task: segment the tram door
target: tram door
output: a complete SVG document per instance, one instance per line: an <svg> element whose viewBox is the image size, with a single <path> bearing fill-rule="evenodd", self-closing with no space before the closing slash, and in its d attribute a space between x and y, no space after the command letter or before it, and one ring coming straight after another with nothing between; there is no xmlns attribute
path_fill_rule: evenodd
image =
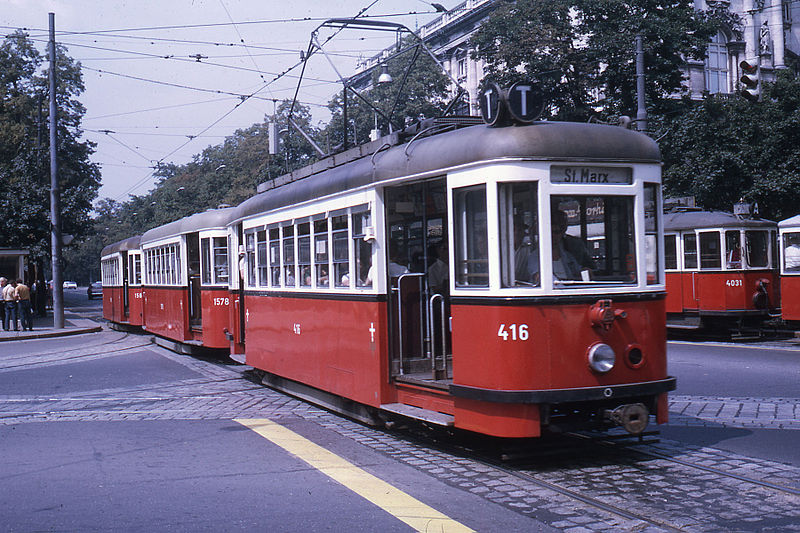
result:
<svg viewBox="0 0 800 533"><path fill-rule="evenodd" d="M187 262L188 284L189 308L189 321L191 329L200 329L202 326L200 282L200 258L199 233L192 233L187 235Z"/></svg>
<svg viewBox="0 0 800 533"><path fill-rule="evenodd" d="M388 242L386 248L389 282L389 311L391 335L391 376L425 380L448 380L452 375L449 300L446 185L444 178L388 188L384 197Z"/></svg>
<svg viewBox="0 0 800 533"><path fill-rule="evenodd" d="M128 253L123 251L121 255L123 273L122 276L123 314L123 318L128 318L130 313L129 290L129 281L130 271L128 267Z"/></svg>

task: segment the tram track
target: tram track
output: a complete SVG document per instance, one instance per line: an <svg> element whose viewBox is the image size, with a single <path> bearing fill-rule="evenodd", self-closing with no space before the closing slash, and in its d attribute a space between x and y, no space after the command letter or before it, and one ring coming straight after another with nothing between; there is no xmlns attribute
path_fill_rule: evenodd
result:
<svg viewBox="0 0 800 533"><path fill-rule="evenodd" d="M681 459L679 459L657 451L631 447L627 444L624 449L627 451L630 450L640 455L699 470L709 473L781 492L794 496L800 496L800 488L790 487L771 482L726 471L721 469L695 463ZM593 441L618 452L622 449L619 444L612 441L599 439ZM583 435L577 434L570 434L581 438L590 438Z"/></svg>
<svg viewBox="0 0 800 533"><path fill-rule="evenodd" d="M691 511L682 510L700 505L697 493L708 494L708 506L714 507L714 501L722 497L712 515L723 524L729 520L726 509L730 504L723 495L738 494L737 501L761 506L764 513L785 516L787 506L795 507L800 489L672 457L659 451L641 449L597 438L583 437L577 440L571 433L549 442L537 441L520 442L505 448L496 440L470 442L451 432L445 436L438 432L421 432L405 428L402 438L424 447L473 461L484 468L490 468L518 482L504 480L504 484L519 486L521 491L528 484L532 495L539 488L568 499L577 505L600 512L611 519L620 519L632 523L617 526L625 530L639 530L650 526L665 531L691 531L698 525ZM553 507L562 507L563 501L552 500ZM688 469L697 470L687 476Z"/></svg>

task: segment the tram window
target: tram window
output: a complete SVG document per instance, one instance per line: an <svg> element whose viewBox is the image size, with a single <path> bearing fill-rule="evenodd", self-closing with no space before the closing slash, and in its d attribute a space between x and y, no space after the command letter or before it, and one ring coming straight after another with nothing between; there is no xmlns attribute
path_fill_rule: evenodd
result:
<svg viewBox="0 0 800 533"><path fill-rule="evenodd" d="M314 261L316 272L316 286L321 288L330 286L328 273L329 269L328 244L328 219L314 221Z"/></svg>
<svg viewBox="0 0 800 533"><path fill-rule="evenodd" d="M211 263L210 240L209 238L203 238L200 242L201 246L202 282L204 284L211 284Z"/></svg>
<svg viewBox="0 0 800 533"><path fill-rule="evenodd" d="M501 259L501 282L503 287L524 287L539 286L540 281L537 198L537 182L500 184L498 192Z"/></svg>
<svg viewBox="0 0 800 533"><path fill-rule="evenodd" d="M253 288L256 284L255 273L256 262L255 259L256 257L255 232L250 232L245 234L247 269L247 285Z"/></svg>
<svg viewBox="0 0 800 533"><path fill-rule="evenodd" d="M487 287L489 283L488 260L488 238L486 188L484 185L454 189L454 225L456 264L456 285L460 287Z"/></svg>
<svg viewBox="0 0 800 533"><path fill-rule="evenodd" d="M136 285L141 285L142 281L141 255L137 253L134 257L134 267L135 267L134 271L135 273L133 278Z"/></svg>
<svg viewBox="0 0 800 533"><path fill-rule="evenodd" d="M590 282L609 283L636 283L637 277L634 220L633 214L634 198L626 196L553 196L551 203L551 218L552 254L553 276L558 285L568 285L572 282L586 283Z"/></svg>
<svg viewBox="0 0 800 533"><path fill-rule="evenodd" d="M273 228L269 230L269 257L271 284L272 287L280 287L281 271L280 242L280 232L279 228Z"/></svg>
<svg viewBox="0 0 800 533"><path fill-rule="evenodd" d="M783 233L783 252L784 272L800 272L800 233Z"/></svg>
<svg viewBox="0 0 800 533"><path fill-rule="evenodd" d="M741 236L739 230L729 230L725 232L725 239L726 247L725 251L726 263L726 268L731 269L742 269L741 248Z"/></svg>
<svg viewBox="0 0 800 533"><path fill-rule="evenodd" d="M298 285L302 287L311 287L311 270L310 223L306 222L297 225L298 235L298 265L300 278Z"/></svg>
<svg viewBox="0 0 800 533"><path fill-rule="evenodd" d="M350 287L349 266L348 233L348 218L346 215L336 216L331 218L332 234L333 267L334 285L337 287Z"/></svg>
<svg viewBox="0 0 800 533"><path fill-rule="evenodd" d="M372 267L372 239L366 240L367 232L371 231L371 220L370 211L365 212L352 213L352 235L356 264L356 277L355 279L356 287L371 287L374 281L374 270Z"/></svg>
<svg viewBox="0 0 800 533"><path fill-rule="evenodd" d="M214 237L213 240L214 276L214 283L219 284L228 284L228 256L227 237Z"/></svg>
<svg viewBox="0 0 800 533"><path fill-rule="evenodd" d="M721 269L720 236L718 231L711 232L702 232L699 234L700 256L700 269Z"/></svg>
<svg viewBox="0 0 800 533"><path fill-rule="evenodd" d="M269 272L269 265L267 259L267 230L261 230L256 233L256 238L258 278L258 285L264 287L268 286Z"/></svg>
<svg viewBox="0 0 800 533"><path fill-rule="evenodd" d="M284 287L295 287L295 254L294 231L294 226L286 226L282 228L283 236L283 271L284 275L283 282Z"/></svg>
<svg viewBox="0 0 800 533"><path fill-rule="evenodd" d="M696 269L698 265L697 258L697 241L696 234L692 233L683 235L684 261L684 269Z"/></svg>
<svg viewBox="0 0 800 533"><path fill-rule="evenodd" d="M664 239L665 241L665 268L669 270L674 270L678 268L677 253L677 242L676 235L665 235Z"/></svg>
<svg viewBox="0 0 800 533"><path fill-rule="evenodd" d="M745 236L747 265L752 268L766 268L769 263L768 231L746 231Z"/></svg>
<svg viewBox="0 0 800 533"><path fill-rule="evenodd" d="M660 279L658 268L658 203L658 197L660 189L660 184L648 183L644 185L645 234L647 284L658 284Z"/></svg>

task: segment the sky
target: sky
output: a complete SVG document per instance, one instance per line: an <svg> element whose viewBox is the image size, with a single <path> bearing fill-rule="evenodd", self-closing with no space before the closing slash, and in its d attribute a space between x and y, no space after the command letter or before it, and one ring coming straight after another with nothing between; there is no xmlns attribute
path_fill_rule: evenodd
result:
<svg viewBox="0 0 800 533"><path fill-rule="evenodd" d="M69 55L82 64L86 90L79 98L85 107L84 138L98 144L92 159L102 167L102 184L99 197L124 202L132 195L143 195L154 187L153 168L160 163L184 164L209 146L218 144L237 130L261 122L276 109L274 101L293 97L297 86L301 50L306 51L312 32L327 18L352 17L368 7L363 15L404 24L413 30L438 16L429 2L418 0L2 0L0 30L3 36L24 27L43 54L48 41L48 13L55 13L56 41L67 47ZM394 34L348 30L338 34L323 46L338 70L345 77L354 72L359 56L370 57L394 42ZM297 99L310 107L316 123L327 121L325 105L342 84L324 54L318 54L309 61ZM318 35L322 42L334 31L322 28ZM457 6L458 0L439 1L448 9Z"/></svg>

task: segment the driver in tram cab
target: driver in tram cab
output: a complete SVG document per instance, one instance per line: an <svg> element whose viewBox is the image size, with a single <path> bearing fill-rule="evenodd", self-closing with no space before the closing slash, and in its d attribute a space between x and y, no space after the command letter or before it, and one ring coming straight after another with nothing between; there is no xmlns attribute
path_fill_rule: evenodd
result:
<svg viewBox="0 0 800 533"><path fill-rule="evenodd" d="M591 277L592 259L582 239L566 233L568 226L568 216L563 210L553 209L551 219L552 253L553 276L555 280L584 281L590 281ZM530 281L539 284L539 257L537 251L533 251L528 258L527 265Z"/></svg>
<svg viewBox="0 0 800 533"><path fill-rule="evenodd" d="M592 259L582 239L566 233L568 226L568 216L563 210L555 210L552 214L551 222L552 244L553 273L555 278L561 280L567 280L590 281Z"/></svg>

